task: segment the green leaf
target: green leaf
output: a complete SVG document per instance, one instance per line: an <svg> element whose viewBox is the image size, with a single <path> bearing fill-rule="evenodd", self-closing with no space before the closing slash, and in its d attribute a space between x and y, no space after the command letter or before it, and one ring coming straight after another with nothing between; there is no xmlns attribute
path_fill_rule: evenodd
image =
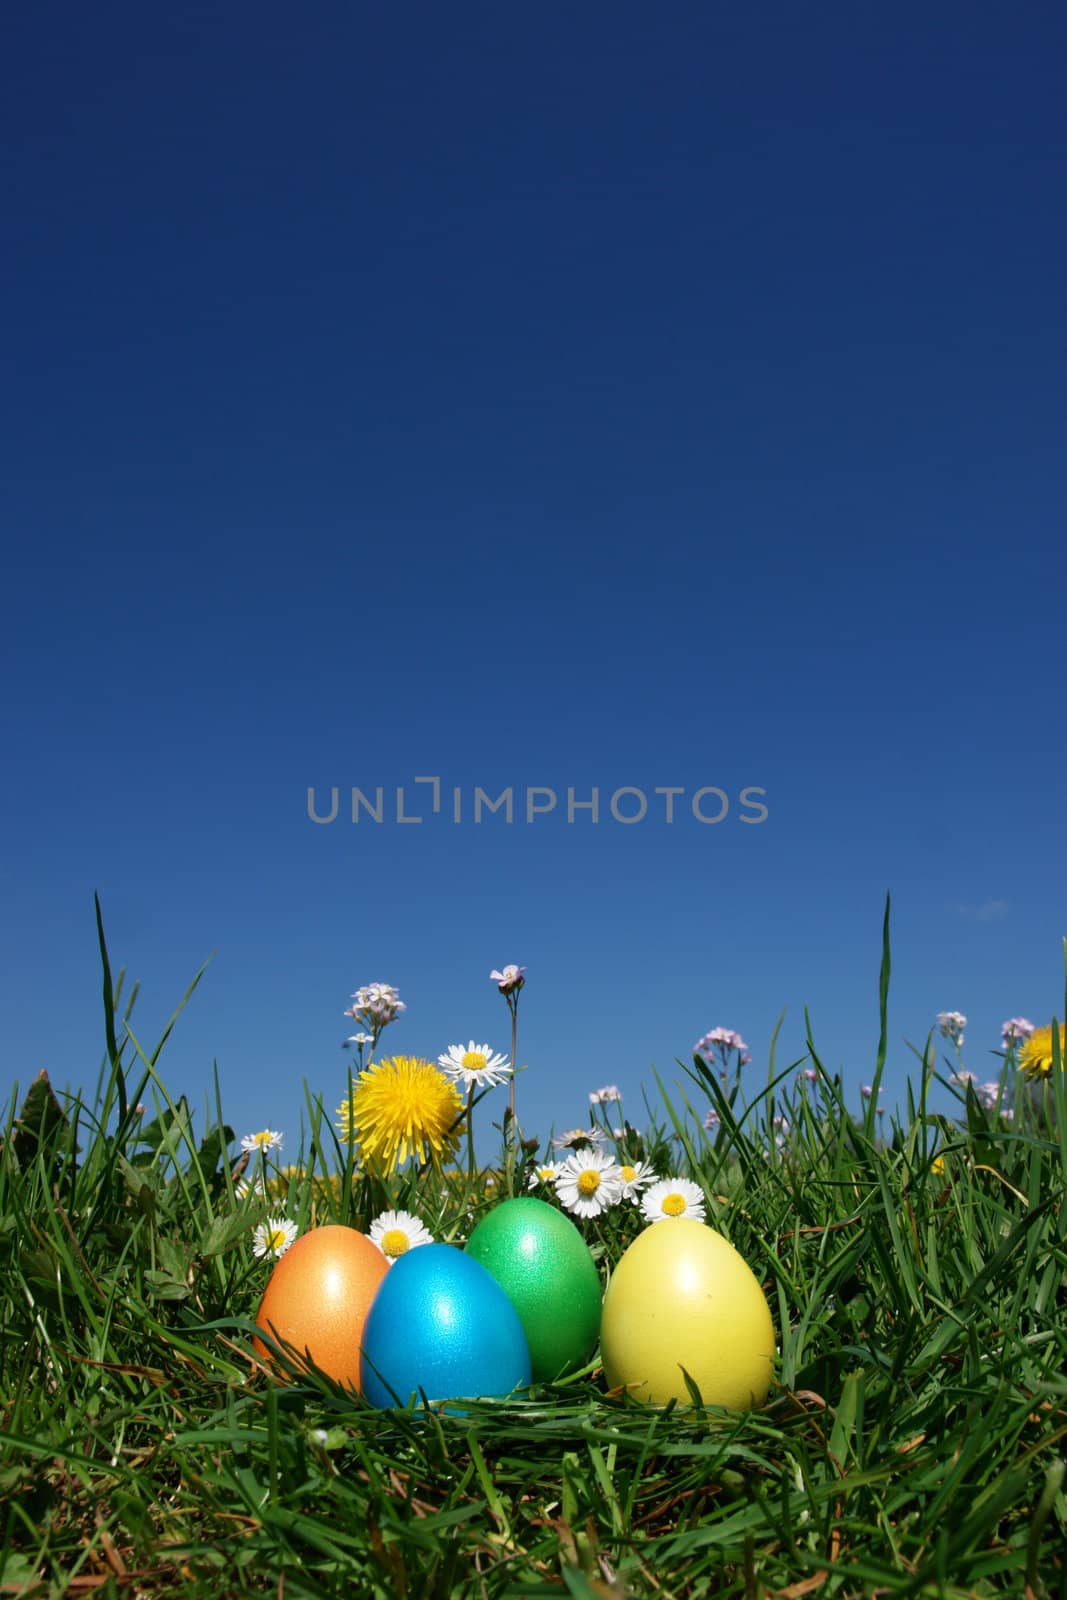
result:
<svg viewBox="0 0 1067 1600"><path fill-rule="evenodd" d="M53 1164L59 1152L59 1147L70 1130L70 1125L52 1089L47 1073L43 1069L33 1082L27 1094L12 1134L11 1142L20 1166L24 1169L28 1167L42 1148L48 1150Z"/></svg>
<svg viewBox="0 0 1067 1600"><path fill-rule="evenodd" d="M201 1237L197 1252L206 1259L221 1254L255 1226L257 1218L253 1210L238 1212L228 1216L217 1216L210 1223Z"/></svg>

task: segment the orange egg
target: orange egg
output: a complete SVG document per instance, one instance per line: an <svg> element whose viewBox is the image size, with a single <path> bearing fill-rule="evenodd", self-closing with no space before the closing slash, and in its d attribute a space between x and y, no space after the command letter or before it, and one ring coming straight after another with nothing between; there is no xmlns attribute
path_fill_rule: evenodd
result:
<svg viewBox="0 0 1067 1600"><path fill-rule="evenodd" d="M360 1349L364 1322L377 1291L390 1266L385 1256L365 1234L344 1225L323 1225L300 1236L274 1266L256 1317L256 1324L280 1344L289 1344L338 1382L360 1389ZM257 1354L269 1362L273 1356L259 1338L253 1339Z"/></svg>

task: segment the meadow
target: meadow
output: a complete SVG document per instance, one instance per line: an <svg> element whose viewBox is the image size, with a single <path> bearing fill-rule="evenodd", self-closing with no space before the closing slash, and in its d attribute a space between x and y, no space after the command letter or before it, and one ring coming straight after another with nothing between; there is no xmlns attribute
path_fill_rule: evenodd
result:
<svg viewBox="0 0 1067 1600"><path fill-rule="evenodd" d="M881 1028L868 1096L857 1112L821 1061L810 1021L803 1060L742 1062L739 1051L694 1055L657 1079L636 1127L611 1099L591 1107L586 1149L697 1185L708 1223L728 1238L754 1270L771 1307L780 1353L766 1405L739 1413L689 1400L655 1408L608 1389L596 1355L568 1378L449 1414L438 1408L377 1410L315 1369L284 1380L266 1368L253 1347L256 1311L272 1264L263 1231L283 1219L297 1235L328 1221L366 1230L387 1208L415 1213L435 1239L460 1244L501 1197L528 1193L550 1147L502 1112L500 1159L487 1169L456 1137L449 1162L365 1167L337 1127L336 1092L309 1095L303 1144L281 1154L227 1126L220 1096L199 1134L184 1098L168 1093L161 1056L192 988L155 1044L140 1041L121 972L114 979L101 925L104 1061L93 1097L59 1093L42 1074L11 1100L0 1151L0 1594L33 1596L392 1597L629 1597L976 1596L1067 1597L1067 1212L1067 1095L1058 1021L1037 1096L1008 1049L996 1098L959 1079L935 1029L918 1052L903 1116L879 1112L891 963L887 908L880 982L871 1009ZM577 1219L604 1279L646 1221L636 1203ZM953 1117L927 1110L935 1081L956 1095Z"/></svg>

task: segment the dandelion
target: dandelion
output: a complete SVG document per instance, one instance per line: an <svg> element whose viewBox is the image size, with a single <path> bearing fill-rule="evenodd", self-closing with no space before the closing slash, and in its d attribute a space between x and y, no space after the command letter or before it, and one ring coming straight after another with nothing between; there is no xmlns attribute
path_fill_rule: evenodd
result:
<svg viewBox="0 0 1067 1600"><path fill-rule="evenodd" d="M603 1142L607 1136L603 1129L595 1127L585 1129L579 1128L567 1130L559 1136L553 1138L552 1144L555 1149L569 1149L582 1150Z"/></svg>
<svg viewBox="0 0 1067 1600"><path fill-rule="evenodd" d="M656 1174L649 1170L647 1163L640 1161L634 1164L623 1164L620 1169L623 1186L622 1198L627 1199L636 1205L640 1202L641 1190L656 1181Z"/></svg>
<svg viewBox="0 0 1067 1600"><path fill-rule="evenodd" d="M932 1174L939 1176L945 1175L945 1163L942 1156L936 1154L931 1163L930 1170Z"/></svg>
<svg viewBox="0 0 1067 1600"><path fill-rule="evenodd" d="M673 1177L660 1180L649 1187L641 1199L641 1209L650 1224L681 1217L691 1218L703 1222L705 1218L705 1202L703 1192L698 1185L689 1180Z"/></svg>
<svg viewBox="0 0 1067 1600"><path fill-rule="evenodd" d="M595 1217L618 1203L623 1195L623 1181L619 1167L611 1157L598 1150L572 1153L562 1164L555 1180L556 1191L562 1206L584 1218Z"/></svg>
<svg viewBox="0 0 1067 1600"><path fill-rule="evenodd" d="M399 1257L414 1248L434 1242L432 1235L420 1219L405 1211L387 1210L379 1215L370 1225L369 1238L382 1252L391 1266Z"/></svg>
<svg viewBox="0 0 1067 1600"><path fill-rule="evenodd" d="M943 1037L949 1038L955 1046L961 1047L964 1041L963 1031L967 1022L966 1016L958 1011L946 1011L938 1014L936 1019L937 1025Z"/></svg>
<svg viewBox="0 0 1067 1600"><path fill-rule="evenodd" d="M532 1190L541 1186L554 1183L560 1169L558 1164L552 1163L545 1163L534 1168L529 1176L528 1188Z"/></svg>
<svg viewBox="0 0 1067 1600"><path fill-rule="evenodd" d="M1019 1043L1023 1043L1032 1036L1035 1031L1035 1025L1024 1017L1013 1017L1004 1022L1001 1029L1001 1041L1003 1050L1008 1050Z"/></svg>
<svg viewBox="0 0 1067 1600"><path fill-rule="evenodd" d="M242 1150L249 1153L259 1152L264 1155L271 1150L280 1149L283 1143L284 1134L268 1129L244 1136L241 1141Z"/></svg>
<svg viewBox="0 0 1067 1600"><path fill-rule="evenodd" d="M1024 1075L1031 1080L1050 1078L1053 1065L1053 1031L1050 1025L1035 1030L1024 1046L1019 1059L1019 1066ZM1061 1024L1059 1031L1060 1063L1062 1068L1067 1056L1067 1028Z"/></svg>
<svg viewBox="0 0 1067 1600"><path fill-rule="evenodd" d="M472 1039L466 1049L460 1044L450 1046L447 1052L438 1057L438 1064L452 1080L469 1090L479 1087L492 1087L505 1080L512 1072L506 1056L491 1052L488 1044L476 1045Z"/></svg>
<svg viewBox="0 0 1067 1600"><path fill-rule="evenodd" d="M286 1218L271 1218L256 1227L253 1239L253 1254L260 1259L269 1255L279 1259L296 1239L298 1231L296 1223Z"/></svg>
<svg viewBox="0 0 1067 1600"><path fill-rule="evenodd" d="M350 1097L337 1108L338 1127L344 1142L358 1141L363 1159L387 1173L396 1170L411 1156L421 1162L429 1161L439 1171L443 1160L453 1153L458 1141L456 1130L464 1105L453 1083L426 1059L397 1056L373 1064L360 1073Z"/></svg>
<svg viewBox="0 0 1067 1600"><path fill-rule="evenodd" d="M589 1104L594 1105L621 1102L623 1097L617 1086L609 1085L589 1093Z"/></svg>

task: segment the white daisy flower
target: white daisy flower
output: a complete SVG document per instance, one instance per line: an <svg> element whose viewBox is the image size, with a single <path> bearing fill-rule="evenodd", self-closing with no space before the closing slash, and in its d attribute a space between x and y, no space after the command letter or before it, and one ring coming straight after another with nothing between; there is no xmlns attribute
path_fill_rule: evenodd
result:
<svg viewBox="0 0 1067 1600"><path fill-rule="evenodd" d="M235 1196L238 1200L244 1200L254 1195L258 1199L262 1200L267 1198L267 1188L261 1173L255 1176L254 1181L243 1177L237 1181L234 1188Z"/></svg>
<svg viewBox="0 0 1067 1600"><path fill-rule="evenodd" d="M420 1219L405 1211L387 1210L379 1215L370 1225L369 1238L384 1254L390 1265L411 1249L434 1242L433 1237Z"/></svg>
<svg viewBox="0 0 1067 1600"><path fill-rule="evenodd" d="M705 1202L703 1192L697 1184L685 1179L673 1177L659 1180L651 1185L640 1199L641 1209L649 1222L656 1223L680 1217L692 1218L703 1222L705 1218Z"/></svg>
<svg viewBox="0 0 1067 1600"><path fill-rule="evenodd" d="M461 1083L466 1090L476 1087L491 1087L505 1080L511 1073L510 1063L506 1056L491 1052L488 1044L476 1045L472 1039L466 1048L459 1044L450 1046L447 1052L438 1057L438 1065L457 1083Z"/></svg>
<svg viewBox="0 0 1067 1600"><path fill-rule="evenodd" d="M548 1163L535 1167L531 1173L527 1187L531 1190L547 1184L554 1183L560 1169L558 1164Z"/></svg>
<svg viewBox="0 0 1067 1600"><path fill-rule="evenodd" d="M282 1148L284 1134L266 1129L244 1136L241 1141L241 1147L243 1151L251 1153L268 1151Z"/></svg>
<svg viewBox="0 0 1067 1600"><path fill-rule="evenodd" d="M656 1180L656 1176L648 1167L647 1163L639 1162L632 1165L623 1164L620 1169L623 1182L623 1198L638 1204L640 1200L640 1191Z"/></svg>
<svg viewBox="0 0 1067 1600"><path fill-rule="evenodd" d="M563 1162L555 1179L556 1191L562 1205L584 1219L596 1216L620 1202L623 1192L623 1181L620 1169L613 1158L597 1150L591 1149L573 1153Z"/></svg>
<svg viewBox="0 0 1067 1600"><path fill-rule="evenodd" d="M253 1240L253 1254L260 1258L270 1255L279 1259L296 1239L298 1231L296 1223L286 1218L271 1218L256 1227Z"/></svg>
<svg viewBox="0 0 1067 1600"><path fill-rule="evenodd" d="M597 1126L588 1128L576 1128L567 1130L552 1140L552 1144L555 1149L573 1149L580 1150L604 1142L607 1136L605 1131Z"/></svg>

